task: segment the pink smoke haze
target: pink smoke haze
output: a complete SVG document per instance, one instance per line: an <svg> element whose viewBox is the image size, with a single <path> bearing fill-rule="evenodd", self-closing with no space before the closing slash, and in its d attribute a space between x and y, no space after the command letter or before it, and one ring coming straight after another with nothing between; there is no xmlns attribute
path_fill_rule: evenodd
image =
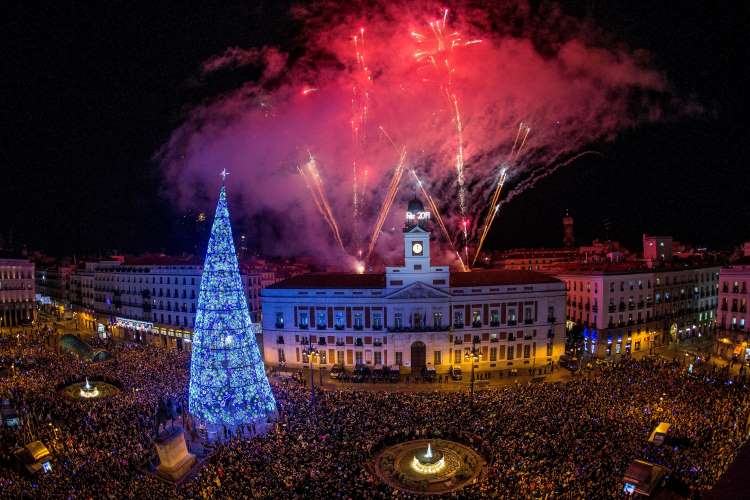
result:
<svg viewBox="0 0 750 500"><path fill-rule="evenodd" d="M258 243L265 254L314 256L322 262L336 262L351 268L357 249L366 248L402 147L407 151L407 169L414 168L443 212L449 230L457 240L460 232L456 167L456 123L444 89L449 86L458 101L462 120L466 203L472 242L476 243L501 166L508 167L508 181L500 200L505 203L598 141L613 139L620 130L662 117L657 103L670 91L662 73L649 67L647 54L608 43L575 20L555 11L547 21L521 2L481 9L458 4L449 9L447 29L461 33L461 41L482 40L437 56L450 57L451 71L416 59L415 30L427 38L420 48L435 47L428 21L442 18L443 5L429 2L371 3L365 6L325 4L293 13L305 25L305 55L292 57L275 48L231 48L202 64L204 75L249 64L261 66L261 78L192 110L159 153L169 188L182 206L191 206L197 185L211 190L219 183L219 170L228 168L230 193L241 193L247 216L262 214L275 231L257 231L267 235ZM337 245L297 169L311 157L316 159L325 191L347 247L345 253ZM398 230L403 222L404 203L417 192L412 174L406 172L376 248L380 257L401 251ZM352 120L362 114L361 102L353 103L353 92L367 92L367 108L358 146L353 139ZM357 159L362 200L359 221L353 220L353 159ZM508 158L521 121L531 129L527 142L515 161ZM364 27L363 53L367 71L357 64L353 38ZM434 232L447 260L452 260L449 245L436 227ZM502 225L502 212L494 224Z"/></svg>

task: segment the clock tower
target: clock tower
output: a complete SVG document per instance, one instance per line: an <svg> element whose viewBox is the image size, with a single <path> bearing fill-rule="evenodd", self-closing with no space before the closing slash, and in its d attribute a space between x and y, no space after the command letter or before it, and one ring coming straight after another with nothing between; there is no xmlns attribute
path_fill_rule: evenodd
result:
<svg viewBox="0 0 750 500"><path fill-rule="evenodd" d="M421 271L429 271L430 267L430 233L427 227L431 214L424 207L421 201L415 197L408 204L404 229L405 268L416 272Z"/></svg>
<svg viewBox="0 0 750 500"><path fill-rule="evenodd" d="M404 265L400 267L386 267L387 288L401 287L420 282L439 288L448 286L449 270L447 266L431 267L430 252L430 231L428 225L432 214L427 210L419 199L413 198L408 205L403 232L404 244Z"/></svg>

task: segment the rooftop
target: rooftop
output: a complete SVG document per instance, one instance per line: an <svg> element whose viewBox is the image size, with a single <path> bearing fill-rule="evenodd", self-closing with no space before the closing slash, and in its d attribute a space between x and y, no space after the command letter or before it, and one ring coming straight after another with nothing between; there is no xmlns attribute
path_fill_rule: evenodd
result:
<svg viewBox="0 0 750 500"><path fill-rule="evenodd" d="M352 289L356 288L377 289L386 287L385 274L379 273L362 274L348 273L310 273L294 276L269 286L270 289L327 289L335 288ZM550 283L560 283L558 279L552 276L531 271L495 270L479 270L471 272L450 272L450 287L464 287L498 285L512 285Z"/></svg>

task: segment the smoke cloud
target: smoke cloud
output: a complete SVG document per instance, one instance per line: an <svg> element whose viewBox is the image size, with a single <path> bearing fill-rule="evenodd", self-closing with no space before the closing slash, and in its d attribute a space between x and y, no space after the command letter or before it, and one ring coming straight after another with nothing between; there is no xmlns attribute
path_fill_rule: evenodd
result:
<svg viewBox="0 0 750 500"><path fill-rule="evenodd" d="M322 263L336 263L352 269L359 249L366 250L401 151L406 151L406 169L374 253L382 257L401 250L398 236L406 200L418 194L412 168L440 208L453 241L461 241L461 214L457 168L459 137L462 150L470 241L476 244L501 168L507 168L507 180L500 204L510 200L596 143L612 139L620 130L662 118L661 106L670 89L661 72L650 67L648 54L608 40L606 35L552 7L537 12L523 2L455 4L444 19L443 4L417 2L322 3L289 13L302 26L303 40L292 55L273 47L243 49L233 47L203 63L201 70L204 76L250 64L259 67L261 77L193 109L157 155L171 191L182 205L190 205L197 191L217 187L221 168L230 170L229 193L242 194L242 209L255 230L252 235L261 251L273 255L312 255ZM342 250L299 169L313 157L323 192L341 232L346 251ZM446 259L452 259L451 245L436 227L434 231ZM445 23L442 41L433 27Z"/></svg>

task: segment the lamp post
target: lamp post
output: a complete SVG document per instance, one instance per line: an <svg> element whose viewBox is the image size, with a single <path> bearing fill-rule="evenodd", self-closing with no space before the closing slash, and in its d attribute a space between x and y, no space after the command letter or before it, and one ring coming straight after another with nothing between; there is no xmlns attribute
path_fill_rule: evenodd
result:
<svg viewBox="0 0 750 500"><path fill-rule="evenodd" d="M308 357L310 376L311 402L314 403L315 399L314 381L313 362L313 358L318 355L318 351L313 345L311 335L308 339L310 345L303 351Z"/></svg>
<svg viewBox="0 0 750 500"><path fill-rule="evenodd" d="M471 362L471 368L470 391L470 400L472 407L474 402L474 393L475 371L475 363L481 359L481 353L477 350L477 345L480 341L479 336L474 336L472 340L472 344L471 351L465 353L465 359Z"/></svg>

